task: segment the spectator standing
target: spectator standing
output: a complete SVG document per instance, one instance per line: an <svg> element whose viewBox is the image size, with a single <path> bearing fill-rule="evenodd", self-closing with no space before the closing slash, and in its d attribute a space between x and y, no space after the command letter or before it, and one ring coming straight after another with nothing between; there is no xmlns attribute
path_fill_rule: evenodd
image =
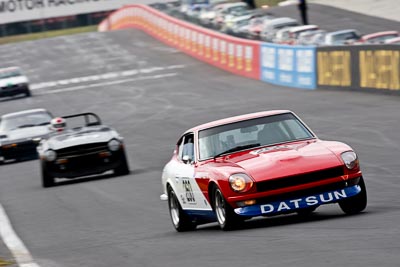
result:
<svg viewBox="0 0 400 267"><path fill-rule="evenodd" d="M299 0L299 4L298 5L300 12L303 24L306 25L308 25L307 7L307 3L306 0Z"/></svg>

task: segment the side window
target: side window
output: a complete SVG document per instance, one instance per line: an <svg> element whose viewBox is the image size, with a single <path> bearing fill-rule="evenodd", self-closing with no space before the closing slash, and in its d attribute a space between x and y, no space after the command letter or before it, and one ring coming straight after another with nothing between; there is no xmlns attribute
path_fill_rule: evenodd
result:
<svg viewBox="0 0 400 267"><path fill-rule="evenodd" d="M194 159L194 136L193 134L190 134L186 135L180 139L177 145L177 155L178 159L182 161L184 156L189 156L190 161L193 161Z"/></svg>
<svg viewBox="0 0 400 267"><path fill-rule="evenodd" d="M189 156L190 161L192 162L194 159L194 136L193 134L189 134L185 136L183 142L182 157L183 159L183 156Z"/></svg>
<svg viewBox="0 0 400 267"><path fill-rule="evenodd" d="M177 146L177 156L179 160L182 160L182 156L183 146L184 137L183 137L178 141Z"/></svg>

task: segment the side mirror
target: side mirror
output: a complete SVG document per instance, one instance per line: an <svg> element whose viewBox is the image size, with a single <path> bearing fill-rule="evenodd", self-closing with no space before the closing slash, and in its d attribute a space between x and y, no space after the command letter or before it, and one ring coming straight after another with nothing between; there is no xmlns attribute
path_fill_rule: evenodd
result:
<svg viewBox="0 0 400 267"><path fill-rule="evenodd" d="M189 155L185 155L182 157L182 161L186 164L191 163L192 160L191 159Z"/></svg>

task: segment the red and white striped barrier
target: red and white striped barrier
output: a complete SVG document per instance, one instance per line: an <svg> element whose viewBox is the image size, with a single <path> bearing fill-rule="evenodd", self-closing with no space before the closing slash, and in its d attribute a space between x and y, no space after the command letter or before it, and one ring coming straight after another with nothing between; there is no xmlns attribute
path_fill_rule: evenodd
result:
<svg viewBox="0 0 400 267"><path fill-rule="evenodd" d="M103 31L128 28L137 28L144 31L167 44L203 61L223 69L245 77L260 79L260 42L232 37L185 22L169 16L159 11L145 5L131 5L123 7L119 10L114 12L99 25L98 30Z"/></svg>

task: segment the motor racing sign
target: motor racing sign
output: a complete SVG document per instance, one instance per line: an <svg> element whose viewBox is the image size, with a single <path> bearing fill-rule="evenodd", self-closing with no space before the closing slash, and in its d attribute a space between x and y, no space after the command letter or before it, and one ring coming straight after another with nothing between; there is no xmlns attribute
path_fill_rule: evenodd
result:
<svg viewBox="0 0 400 267"><path fill-rule="evenodd" d="M42 19L73 15L104 11L117 9L125 5L133 3L129 0L0 0L0 24L19 22Z"/></svg>

